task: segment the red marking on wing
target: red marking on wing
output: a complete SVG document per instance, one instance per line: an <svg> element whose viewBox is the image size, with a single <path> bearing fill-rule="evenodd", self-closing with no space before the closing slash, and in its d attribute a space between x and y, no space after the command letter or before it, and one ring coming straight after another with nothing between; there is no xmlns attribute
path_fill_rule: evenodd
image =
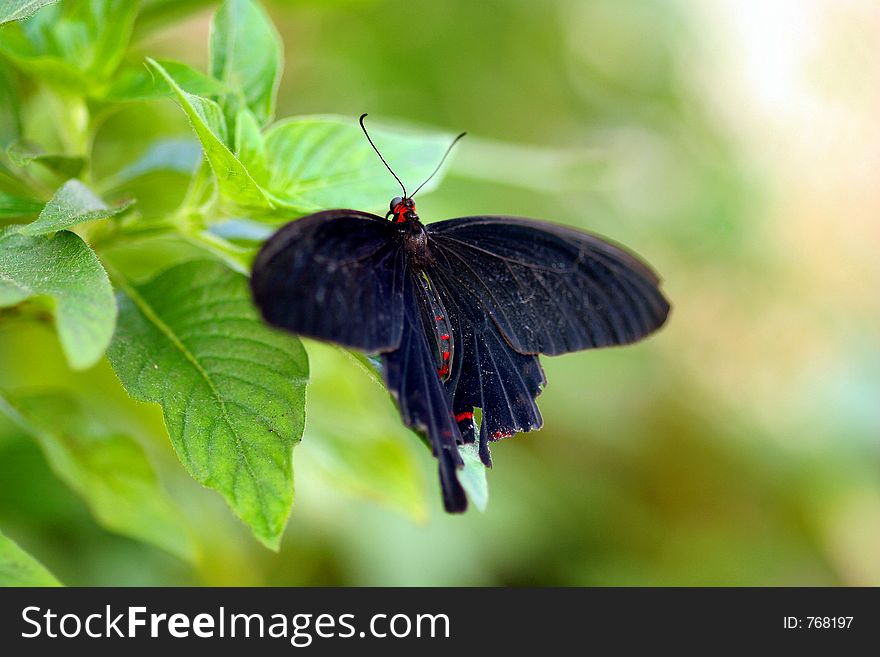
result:
<svg viewBox="0 0 880 657"><path fill-rule="evenodd" d="M449 368L448 365L444 364L438 371L438 373L441 377L445 377L449 372Z"/></svg>
<svg viewBox="0 0 880 657"><path fill-rule="evenodd" d="M474 414L470 411L466 411L455 415L454 418L457 422L462 422L460 421L472 419Z"/></svg>
<svg viewBox="0 0 880 657"><path fill-rule="evenodd" d="M440 336L441 341L442 340L446 340L447 342L450 338L450 335L448 334L444 334Z"/></svg>
<svg viewBox="0 0 880 657"><path fill-rule="evenodd" d="M511 437L514 434L511 432L500 431L496 431L492 433L491 438L493 440L499 440L499 439Z"/></svg>
<svg viewBox="0 0 880 657"><path fill-rule="evenodd" d="M450 357L450 353L449 351L446 351L442 352L442 357L444 361L448 361Z"/></svg>
<svg viewBox="0 0 880 657"><path fill-rule="evenodd" d="M440 315L436 315L438 316L435 316L435 320L438 321L438 322L443 320L444 318L444 317Z"/></svg>

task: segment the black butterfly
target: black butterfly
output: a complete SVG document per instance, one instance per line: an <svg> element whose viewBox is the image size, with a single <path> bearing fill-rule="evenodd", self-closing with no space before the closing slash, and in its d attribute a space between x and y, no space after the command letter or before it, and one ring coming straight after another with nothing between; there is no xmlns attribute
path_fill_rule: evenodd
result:
<svg viewBox="0 0 880 657"><path fill-rule="evenodd" d="M658 276L631 253L596 236L573 229L527 219L498 216L465 217L422 225L412 198L376 148L376 152L403 188L403 196L392 199L386 218L355 210L338 209L315 213L285 225L267 241L255 260L251 281L253 296L266 321L294 333L381 355L383 380L397 401L404 423L428 438L437 458L445 508L450 512L464 512L468 502L455 470L464 465L457 445L475 441L474 410L483 409L478 441L480 458L487 467L491 466L488 442L541 427L543 421L535 400L546 382L537 354L557 355L584 349L632 343L660 328L667 316L670 306L658 288Z"/></svg>

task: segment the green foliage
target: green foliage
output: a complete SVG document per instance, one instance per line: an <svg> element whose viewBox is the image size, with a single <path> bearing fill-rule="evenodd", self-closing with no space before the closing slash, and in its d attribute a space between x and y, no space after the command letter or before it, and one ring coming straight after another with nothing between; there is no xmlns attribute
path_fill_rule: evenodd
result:
<svg viewBox="0 0 880 657"><path fill-rule="evenodd" d="M0 219L5 218L25 217L39 212L42 208L43 204L34 200L20 197L0 191Z"/></svg>
<svg viewBox="0 0 880 657"><path fill-rule="evenodd" d="M173 91L202 145L207 159L211 166L221 193L230 203L246 208L264 210L272 208L270 200L255 182L245 167L232 152L227 145L228 134L222 110L217 103L209 99L184 91L164 68L155 60L148 60L152 68L164 78Z"/></svg>
<svg viewBox="0 0 880 657"><path fill-rule="evenodd" d="M13 306L31 298L48 297L52 303L52 309L60 339L70 366L78 370L89 367L101 358L112 337L116 315L116 306L109 280L101 264L95 254L77 234L65 231L49 236L41 235L31 236L22 234L13 226L0 231L0 308Z"/></svg>
<svg viewBox="0 0 880 657"><path fill-rule="evenodd" d="M44 6L57 2L59 0L0 0L0 25L9 22L27 18Z"/></svg>
<svg viewBox="0 0 880 657"><path fill-rule="evenodd" d="M119 324L109 356L117 375L132 397L161 404L171 440L183 464L197 481L222 493L234 511L251 526L256 536L271 548L278 545L293 499L292 449L299 440L304 426L305 385L308 373L307 355L298 340L263 325L252 306L246 278L217 263L193 261L172 268L142 286L121 286Z"/></svg>
<svg viewBox="0 0 880 657"><path fill-rule="evenodd" d="M72 179L59 188L40 213L37 220L21 228L20 232L24 235L34 236L47 234L66 229L78 224L90 221L110 218L125 211L131 206L131 202L113 208L109 207L87 187L78 180Z"/></svg>
<svg viewBox="0 0 880 657"><path fill-rule="evenodd" d="M39 146L26 141L14 141L7 149L7 156L14 165L20 167L25 167L32 163L38 163L65 177L73 177L79 175L86 163L84 157L47 153Z"/></svg>
<svg viewBox="0 0 880 657"><path fill-rule="evenodd" d="M0 587L50 587L61 586L57 579L41 564L23 550L14 542L0 532Z"/></svg>
<svg viewBox="0 0 880 657"><path fill-rule="evenodd" d="M218 7L211 23L208 73L171 59L149 58L128 43L134 28L140 33L200 4L93 0L60 3L0 2L0 66L0 309L0 324L19 322L43 327L51 317L69 367L92 375L105 354L125 391L134 399L159 405L170 445L188 475L217 492L263 544L277 550L293 504L293 449L304 435L308 357L299 339L266 327L252 306L247 278L252 257L274 225L322 208L353 207L380 211L396 188L352 117L296 116L272 124L283 60L281 39L261 6L251 0L231 0ZM95 421L73 398L103 399L107 392L85 386L28 392L11 374L0 406L22 433L34 437L54 474L83 499L100 526L190 560L201 551L179 509L187 505L160 488L157 475L131 429L119 430ZM343 395L325 375L310 422L310 439L319 444L317 465L337 487L376 500L414 518L424 518L428 507L418 459L383 388L371 387L373 401L365 406L355 385ZM401 177L415 183L429 174L449 143L449 135L379 127L372 132ZM184 138L168 126L180 115L167 98L181 108L196 138ZM378 424L367 421L377 403L388 411ZM112 140L116 120L123 122L125 134ZM128 125L126 116L141 116L141 125ZM358 407L361 415L338 411ZM169 186L182 190L174 199Z"/></svg>
<svg viewBox="0 0 880 657"><path fill-rule="evenodd" d="M92 0L54 4L43 8L27 20L7 26L0 41L0 52L23 71L67 93L78 95L84 91L97 95L123 58L139 4L138 0Z"/></svg>
<svg viewBox="0 0 880 657"><path fill-rule="evenodd" d="M232 92L223 99L226 112L233 125L239 111L245 107L251 110L260 125L266 125L274 115L276 91L280 80L283 62L281 40L276 30L259 5L249 0L228 0L223 3L214 16L211 28L210 49L210 72L213 77L226 83Z"/></svg>
<svg viewBox="0 0 880 657"><path fill-rule="evenodd" d="M16 81L9 68L0 60L0 148L5 148L11 143L19 138L21 133L21 119L19 115L20 96Z"/></svg>
<svg viewBox="0 0 880 657"><path fill-rule="evenodd" d="M321 471L333 485L399 510L414 520L423 521L429 512L426 485L433 485L434 481L426 482L420 470L414 443L371 365L363 363L361 356L340 348L311 341L307 344L312 373L309 386L308 421L305 439Z"/></svg>
<svg viewBox="0 0 880 657"><path fill-rule="evenodd" d="M158 172L166 171L189 175L193 172L201 160L202 153L197 142L189 139L167 138L156 141L137 159L113 174L111 178L103 183L106 188L115 188L143 176Z"/></svg>
<svg viewBox="0 0 880 657"><path fill-rule="evenodd" d="M121 70L103 96L104 100L111 102L154 100L167 96L171 89L162 77L156 77L142 65ZM227 94L228 89L223 83L182 63L169 60L159 60L161 66L183 89L192 94L206 96Z"/></svg>
<svg viewBox="0 0 880 657"><path fill-rule="evenodd" d="M83 413L79 405L65 394L45 393L15 396L4 392L0 397L0 411L40 444L50 466L57 476L85 500L98 522L112 531L156 545L184 559L193 560L194 545L182 515L160 487L153 469L140 446L130 437L109 432Z"/></svg>
<svg viewBox="0 0 880 657"><path fill-rule="evenodd" d="M288 119L278 122L266 132L265 141L268 175L258 181L270 191L274 198L286 206L305 213L328 207L373 208L384 209L389 199L396 191L387 171L378 159L357 124L350 119L330 116L316 116ZM380 127L371 127L371 136L380 147L385 158L394 164L395 171L402 180L420 182L428 176L449 145L452 136L444 133L425 133L413 134L388 130ZM437 182L436 177L424 189L430 191Z"/></svg>

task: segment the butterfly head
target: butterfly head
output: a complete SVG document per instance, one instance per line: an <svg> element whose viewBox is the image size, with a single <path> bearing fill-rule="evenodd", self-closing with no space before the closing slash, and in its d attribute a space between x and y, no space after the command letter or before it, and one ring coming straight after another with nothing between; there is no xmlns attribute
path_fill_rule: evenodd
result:
<svg viewBox="0 0 880 657"><path fill-rule="evenodd" d="M466 133L459 134L448 147L433 172L412 193L408 193L403 183L387 162L371 139L363 120L368 114L362 114L359 119L360 125L369 143L382 162L401 187L404 196L396 196L391 200L389 210L386 214L386 219L392 217L394 222L400 224L410 223L419 224L419 217L415 210L414 196L437 174L453 147Z"/></svg>
<svg viewBox="0 0 880 657"><path fill-rule="evenodd" d="M402 223L420 220L416 211L415 204L412 198L396 196L391 200L389 212L386 214L386 218L393 217L394 223Z"/></svg>

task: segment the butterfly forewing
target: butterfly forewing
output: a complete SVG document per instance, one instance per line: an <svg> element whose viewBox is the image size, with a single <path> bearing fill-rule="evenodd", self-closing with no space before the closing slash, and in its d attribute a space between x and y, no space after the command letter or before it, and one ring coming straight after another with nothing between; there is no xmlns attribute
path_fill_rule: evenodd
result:
<svg viewBox="0 0 880 657"><path fill-rule="evenodd" d="M332 342L369 352L376 352L395 348L400 342L403 325L403 280L405 272L405 257L399 246L398 234L390 223L376 216L351 210L334 210L311 215L288 224L267 241L255 260L251 282L254 299L269 323L298 334Z"/></svg>
<svg viewBox="0 0 880 657"><path fill-rule="evenodd" d="M592 235L555 225L518 218L485 216L454 219L427 225L431 249L435 257L435 277L442 277L449 286L462 290L495 321L507 341L516 351L526 354L544 353L552 355L590 348L631 343L654 331L665 321L670 306L658 289L658 277L635 257L619 247Z"/></svg>

